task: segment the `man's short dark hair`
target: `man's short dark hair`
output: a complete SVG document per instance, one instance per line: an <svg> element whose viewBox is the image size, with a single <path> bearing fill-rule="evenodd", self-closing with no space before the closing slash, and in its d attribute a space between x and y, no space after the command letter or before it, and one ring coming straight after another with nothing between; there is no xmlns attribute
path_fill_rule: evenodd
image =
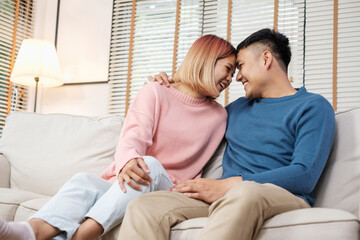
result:
<svg viewBox="0 0 360 240"><path fill-rule="evenodd" d="M271 52L279 62L279 59L284 65L287 71L289 63L291 59L291 50L289 44L289 39L284 35L274 30L268 29L270 28L266 28L258 31L252 34L240 43L237 47L237 51L239 51L250 46L250 45L258 43L262 44L268 47Z"/></svg>

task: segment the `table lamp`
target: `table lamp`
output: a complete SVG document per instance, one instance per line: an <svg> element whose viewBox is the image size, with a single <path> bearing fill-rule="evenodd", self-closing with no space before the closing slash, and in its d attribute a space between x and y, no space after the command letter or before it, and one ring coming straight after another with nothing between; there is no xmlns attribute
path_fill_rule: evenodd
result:
<svg viewBox="0 0 360 240"><path fill-rule="evenodd" d="M36 112L37 98L38 86L43 87L54 87L59 86L63 84L62 79L59 63L56 51L54 44L50 42L45 40L33 39L25 39L22 43L18 54L15 63L13 70L10 77L10 81L17 84L28 86L35 86L35 93L34 112Z"/></svg>

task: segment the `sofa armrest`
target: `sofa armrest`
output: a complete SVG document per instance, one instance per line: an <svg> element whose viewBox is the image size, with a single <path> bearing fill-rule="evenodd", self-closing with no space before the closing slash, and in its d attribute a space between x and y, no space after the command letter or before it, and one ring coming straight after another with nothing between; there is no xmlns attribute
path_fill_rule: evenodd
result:
<svg viewBox="0 0 360 240"><path fill-rule="evenodd" d="M3 188L9 188L10 186L10 164L3 154L0 153L0 187Z"/></svg>

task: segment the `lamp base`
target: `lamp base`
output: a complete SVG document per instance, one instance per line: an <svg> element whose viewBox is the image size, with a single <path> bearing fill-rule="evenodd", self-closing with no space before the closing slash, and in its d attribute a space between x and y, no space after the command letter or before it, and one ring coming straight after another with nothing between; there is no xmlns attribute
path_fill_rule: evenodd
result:
<svg viewBox="0 0 360 240"><path fill-rule="evenodd" d="M36 113L37 100L37 96L38 88L39 77L34 77L35 82L36 82L35 90L35 94L34 109L34 113Z"/></svg>

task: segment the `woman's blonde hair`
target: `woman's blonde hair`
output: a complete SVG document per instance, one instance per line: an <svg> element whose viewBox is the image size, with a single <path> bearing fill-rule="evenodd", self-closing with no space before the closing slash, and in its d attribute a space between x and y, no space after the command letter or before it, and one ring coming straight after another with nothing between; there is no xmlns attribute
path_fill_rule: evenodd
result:
<svg viewBox="0 0 360 240"><path fill-rule="evenodd" d="M231 55L236 55L237 51L229 42L215 35L204 35L195 41L189 50L182 63L176 72L174 77L174 81L186 85L195 91L215 99L219 94L214 78L214 70L217 60L227 57Z"/></svg>

